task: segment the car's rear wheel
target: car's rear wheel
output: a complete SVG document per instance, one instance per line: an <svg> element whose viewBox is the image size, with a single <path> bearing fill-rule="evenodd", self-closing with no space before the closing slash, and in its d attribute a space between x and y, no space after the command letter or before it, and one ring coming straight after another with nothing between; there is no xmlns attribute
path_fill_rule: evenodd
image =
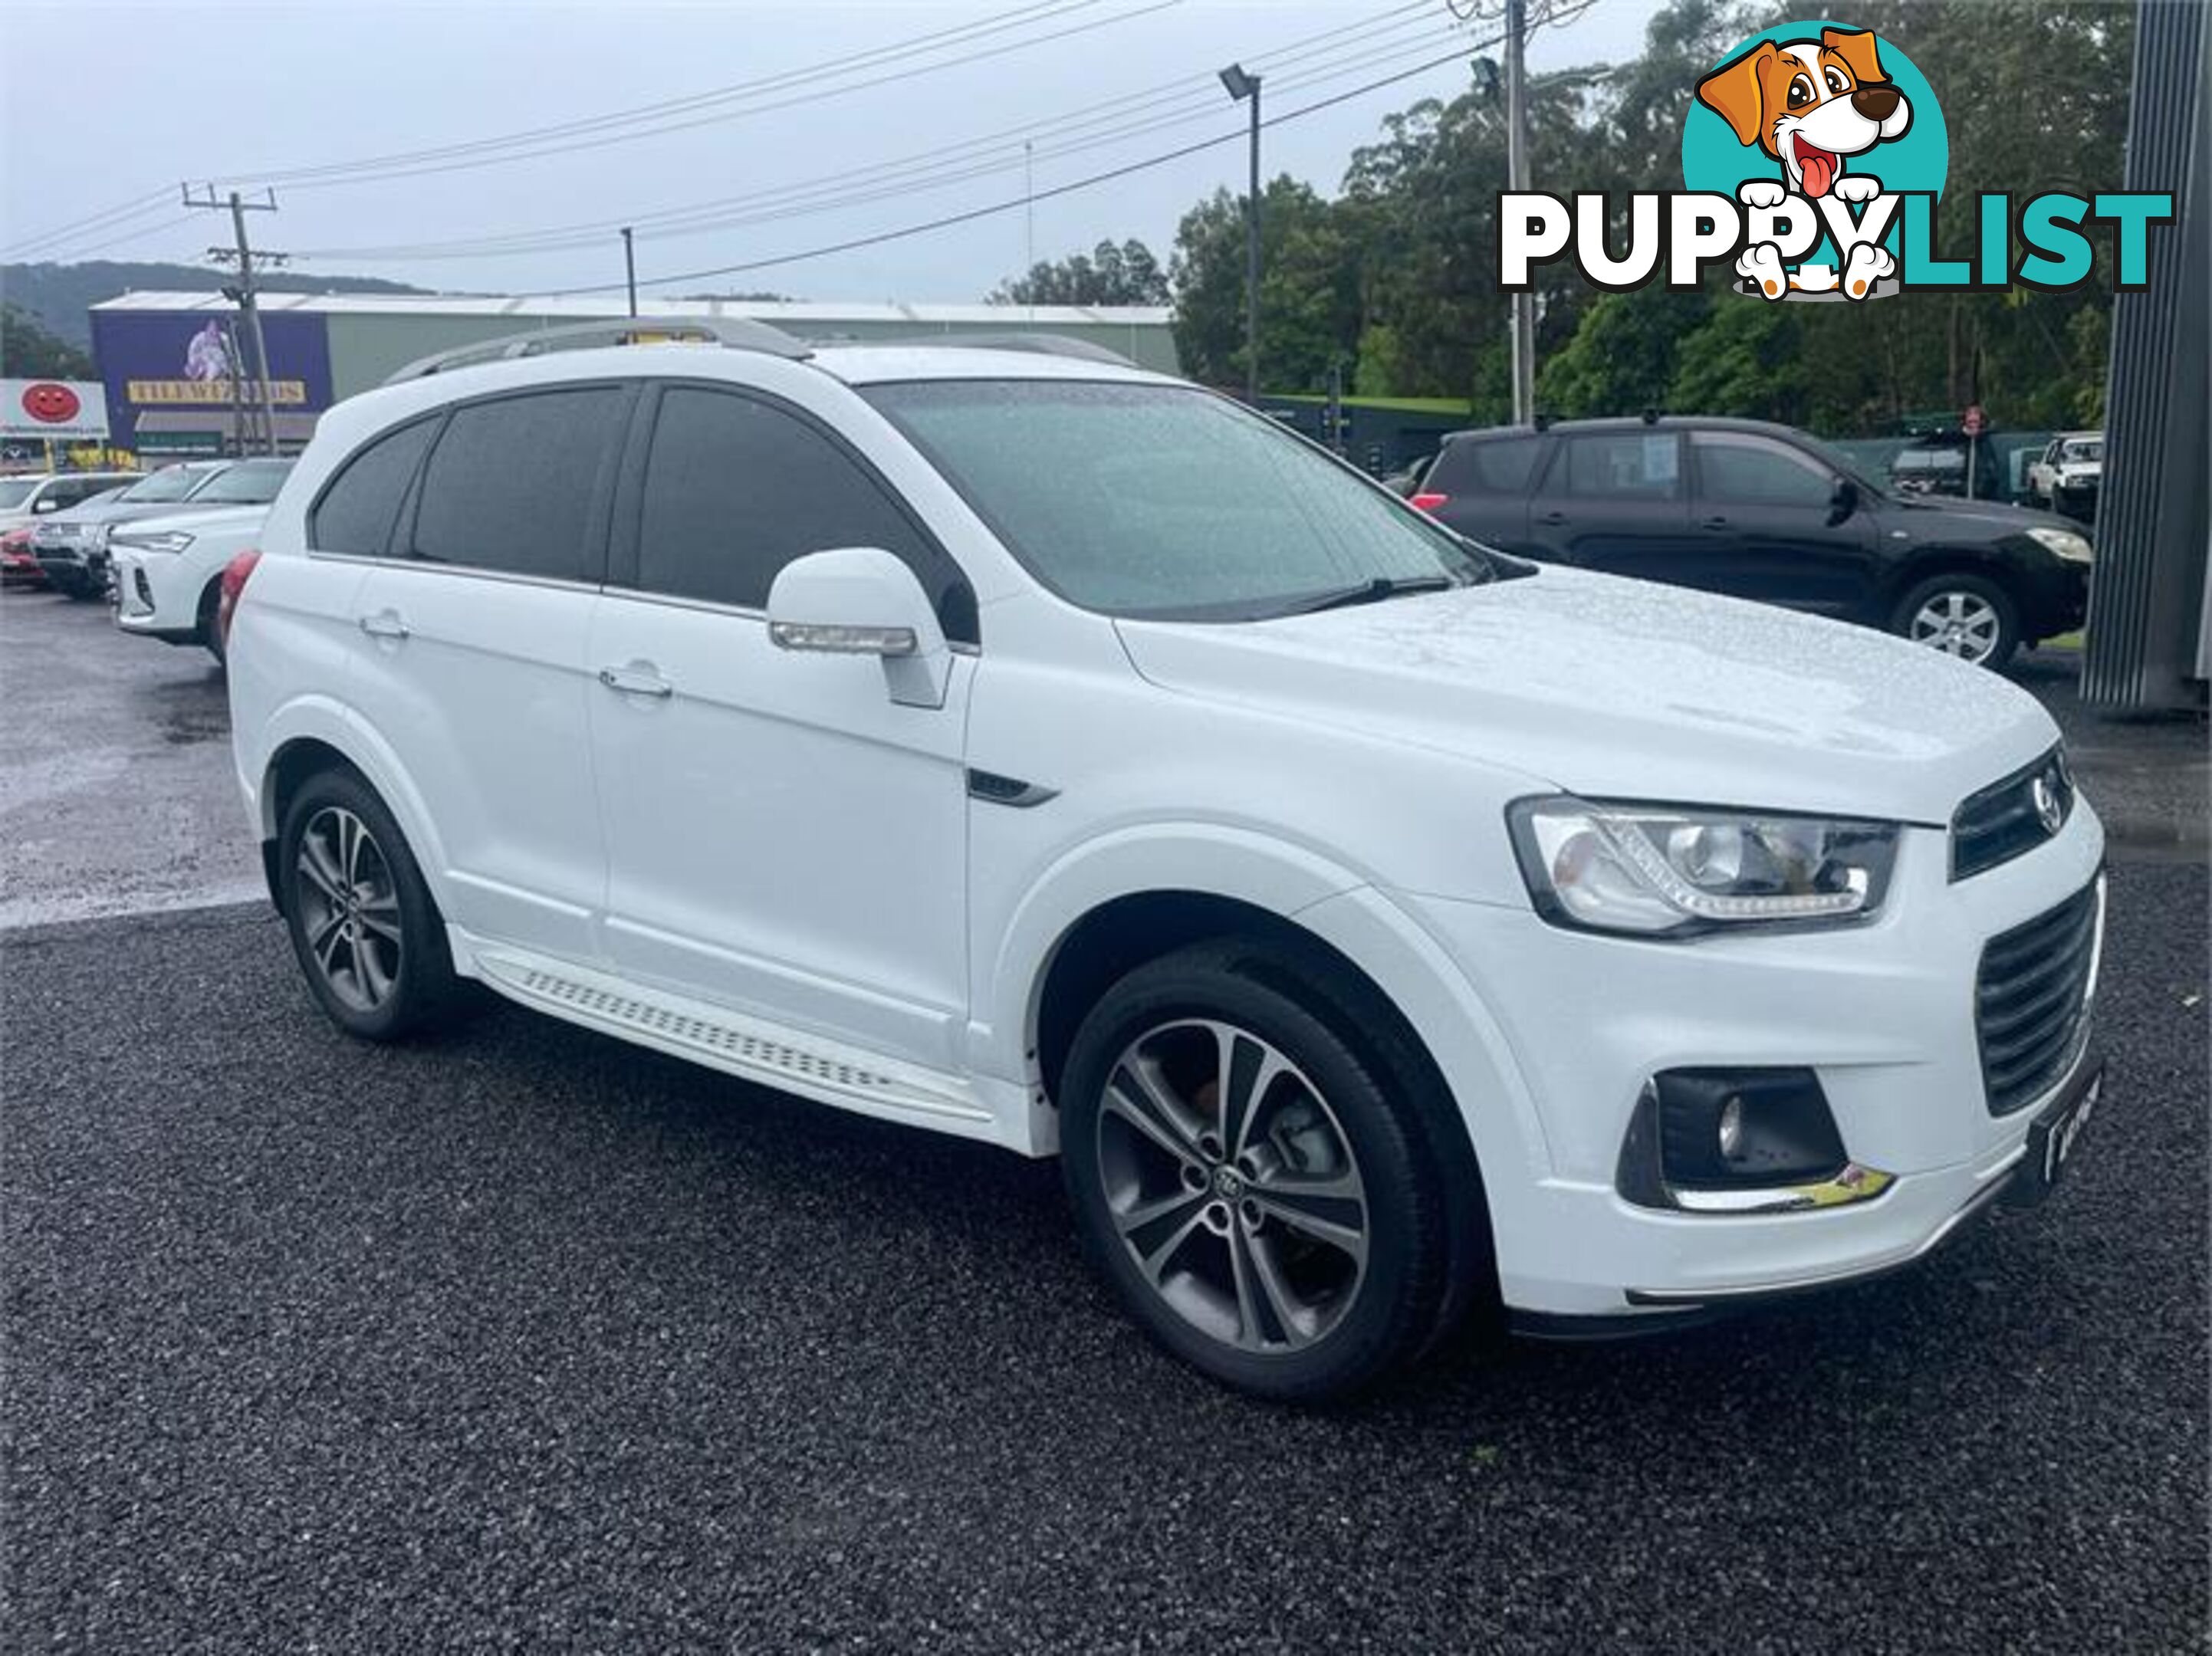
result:
<svg viewBox="0 0 2212 1656"><path fill-rule="evenodd" d="M1918 582L1902 597L1893 614L1892 630L1912 642L1993 669L2007 665L2021 641L2017 607L2002 585L1986 577L1966 573L1946 573Z"/></svg>
<svg viewBox="0 0 2212 1656"><path fill-rule="evenodd" d="M1319 1400L1358 1388L1413 1355L1434 1328L1446 1277L1446 1217L1435 1171L1419 1154L1409 1102L1333 1028L1322 1007L1279 986L1296 981L1261 945L1228 942L1196 945L1136 968L1106 992L1074 1036L1060 1085L1063 1174L1085 1242L1142 1327L1168 1350L1212 1376L1250 1392L1285 1400Z"/></svg>
<svg viewBox="0 0 2212 1656"><path fill-rule="evenodd" d="M349 1033L373 1040L395 1040L445 1022L462 1004L462 988L453 971L442 919L398 825L374 792L349 770L331 769L307 779L289 804L279 842L279 865L285 885L287 923L296 955L315 998L332 1020Z"/></svg>

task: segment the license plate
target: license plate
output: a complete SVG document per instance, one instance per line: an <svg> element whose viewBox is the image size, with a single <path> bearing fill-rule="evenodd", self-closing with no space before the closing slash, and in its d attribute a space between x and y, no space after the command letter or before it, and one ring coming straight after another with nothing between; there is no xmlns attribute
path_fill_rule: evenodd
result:
<svg viewBox="0 0 2212 1656"><path fill-rule="evenodd" d="M2104 1077L2101 1065L2091 1065L2069 1086L2065 1094L2032 1124L2015 1188L2020 1200L2029 1203L2040 1200L2057 1183L2078 1146L2083 1131L2095 1112L2100 1098Z"/></svg>

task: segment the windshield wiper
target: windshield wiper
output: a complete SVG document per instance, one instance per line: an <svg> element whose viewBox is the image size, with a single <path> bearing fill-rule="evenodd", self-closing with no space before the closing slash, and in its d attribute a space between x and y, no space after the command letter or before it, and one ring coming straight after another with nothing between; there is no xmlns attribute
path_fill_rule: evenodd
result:
<svg viewBox="0 0 2212 1656"><path fill-rule="evenodd" d="M1448 590L1462 584L1444 574L1426 574L1404 577L1376 576L1355 586L1324 593L1287 608L1280 614L1297 615L1375 603L1407 594Z"/></svg>

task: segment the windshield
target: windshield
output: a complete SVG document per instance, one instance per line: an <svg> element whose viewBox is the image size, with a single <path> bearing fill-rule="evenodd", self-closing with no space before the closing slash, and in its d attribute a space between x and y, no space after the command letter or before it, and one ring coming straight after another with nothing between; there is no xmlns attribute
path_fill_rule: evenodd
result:
<svg viewBox="0 0 2212 1656"><path fill-rule="evenodd" d="M1388 597L1400 582L1431 586L1481 579L1490 572L1476 553L1322 452L1225 399L1194 387L1050 380L953 380L866 386L863 393L921 450L1039 581L1074 604L1109 615L1159 619L1244 620L1294 613L1334 596Z"/></svg>
<svg viewBox="0 0 2212 1656"><path fill-rule="evenodd" d="M246 460L228 467L190 496L195 504L267 504L274 500L294 462L282 459Z"/></svg>
<svg viewBox="0 0 2212 1656"><path fill-rule="evenodd" d="M206 466L177 465L155 472L123 492L118 499L133 503L176 501L187 498L196 487L206 482L211 468Z"/></svg>
<svg viewBox="0 0 2212 1656"><path fill-rule="evenodd" d="M2067 443L2062 452L2062 459L2077 461L2098 460L2102 457L2102 440L2087 440Z"/></svg>
<svg viewBox="0 0 2212 1656"><path fill-rule="evenodd" d="M40 478L0 480L0 510L11 509L22 506L38 488Z"/></svg>

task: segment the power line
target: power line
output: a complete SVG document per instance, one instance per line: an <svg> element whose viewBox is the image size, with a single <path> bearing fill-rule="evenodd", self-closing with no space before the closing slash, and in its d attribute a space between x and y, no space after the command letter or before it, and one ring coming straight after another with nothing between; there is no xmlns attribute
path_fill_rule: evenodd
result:
<svg viewBox="0 0 2212 1656"><path fill-rule="evenodd" d="M4 256L10 261L21 258L46 246L70 240L83 234L96 234L111 225L145 215L155 210L173 204L169 191L164 189L28 238L19 243Z"/></svg>
<svg viewBox="0 0 2212 1656"><path fill-rule="evenodd" d="M1035 0L997 16L963 24L698 93L549 125L441 146L280 171L264 175L275 183L325 178L334 174L380 170L535 143L657 118L911 57L956 44L965 44L1103 3L1105 0Z"/></svg>
<svg viewBox="0 0 2212 1656"><path fill-rule="evenodd" d="M512 257L589 246L626 223L662 240L838 210L1024 168L1031 159L1048 160L1125 143L1133 138L1216 115L1218 90L1207 76L1201 106L1168 111L1077 138L1033 147L1032 141L1015 139L987 149L988 140L972 140L896 162L881 162L750 194L616 220L459 240L305 250L301 258L379 262ZM1403 61L1413 53L1431 52L1442 37L1433 31L1282 80L1282 91L1341 81L1361 69ZM956 155L963 149L972 154L947 166L928 162L927 156ZM1052 123L1036 123L1024 130L1051 130ZM1076 120L1070 127L1096 125L1096 120Z"/></svg>
<svg viewBox="0 0 2212 1656"><path fill-rule="evenodd" d="M726 265L641 278L647 286L684 283L781 266L902 240L1023 208L1027 200L1048 200L1139 173L1246 137L1241 128L1036 192L1033 197L1022 196L914 225L791 253ZM1498 43L1495 36L1461 46L1455 52L1270 118L1262 123L1263 129L1285 124L1396 83L1431 69L1462 60L1467 54ZM556 298L580 296L622 289L622 282L541 290L519 294L524 298Z"/></svg>
<svg viewBox="0 0 2212 1656"><path fill-rule="evenodd" d="M530 159L683 130L764 110L744 110L601 138L596 144L572 144L422 167L404 166L417 160L506 149L576 131L606 128L833 76L957 45L964 45L1103 3L1106 0L1035 0L1009 13L953 27L723 88L571 122L453 145L252 175L265 183L299 181L297 188L315 189ZM779 108L957 66L981 58L998 56L1177 4L1181 0L1156 0L1138 10L1002 45L988 52L950 58L861 84L830 88L774 106ZM170 197L165 188L45 233L21 244L23 252L66 240L83 231L141 215ZM247 174L216 175L213 183L239 182Z"/></svg>

